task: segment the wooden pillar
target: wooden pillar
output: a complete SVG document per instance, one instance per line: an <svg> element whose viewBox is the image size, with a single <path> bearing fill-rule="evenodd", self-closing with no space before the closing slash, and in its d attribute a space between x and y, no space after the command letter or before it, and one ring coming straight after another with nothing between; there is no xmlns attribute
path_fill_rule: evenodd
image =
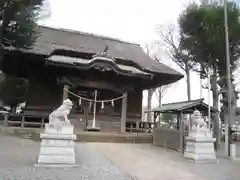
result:
<svg viewBox="0 0 240 180"><path fill-rule="evenodd" d="M68 85L64 85L63 92L63 101L67 99L68 97L68 91L67 93L69 86Z"/></svg>
<svg viewBox="0 0 240 180"><path fill-rule="evenodd" d="M7 126L8 124L8 115L4 115L4 125Z"/></svg>
<svg viewBox="0 0 240 180"><path fill-rule="evenodd" d="M180 130L179 128L180 132L180 153L183 154L184 154L184 120L182 111L179 115L180 119L179 117Z"/></svg>
<svg viewBox="0 0 240 180"><path fill-rule="evenodd" d="M45 127L44 126L44 124L45 118L41 118L41 128Z"/></svg>
<svg viewBox="0 0 240 180"><path fill-rule="evenodd" d="M130 126L130 132L133 132L133 123L131 123Z"/></svg>
<svg viewBox="0 0 240 180"><path fill-rule="evenodd" d="M126 129L126 125L127 113L127 93L125 93L123 94L122 103L121 118L121 125L120 129L121 133L125 133Z"/></svg>
<svg viewBox="0 0 240 180"><path fill-rule="evenodd" d="M136 123L136 130L139 131L140 125L140 120L137 120Z"/></svg>
<svg viewBox="0 0 240 180"><path fill-rule="evenodd" d="M21 127L24 128L25 118L25 116L22 116L21 123Z"/></svg>

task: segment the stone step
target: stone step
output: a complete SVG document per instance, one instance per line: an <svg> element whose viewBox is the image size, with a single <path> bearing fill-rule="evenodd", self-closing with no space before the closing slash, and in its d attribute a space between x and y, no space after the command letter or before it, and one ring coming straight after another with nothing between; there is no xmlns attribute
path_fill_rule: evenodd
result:
<svg viewBox="0 0 240 180"><path fill-rule="evenodd" d="M84 135L80 134L82 135L77 135L77 141L92 142L108 142L125 143L153 143L152 136L148 135L144 136L127 136L107 135L87 135L89 134Z"/></svg>
<svg viewBox="0 0 240 180"><path fill-rule="evenodd" d="M105 130L103 127L100 132L96 133L97 132L76 132L77 140L77 141L84 142L108 142L127 143L153 143L153 138L151 134L141 134L143 133L136 134L138 133L130 134L132 133L118 134L119 130L113 131ZM25 138L24 137L33 139L34 140L39 141L40 137L41 129L21 128L15 128L3 127L7 132L5 133Z"/></svg>
<svg viewBox="0 0 240 180"><path fill-rule="evenodd" d="M52 155L54 154L44 155L41 154L39 155L38 164L71 164L75 165L75 156L71 155L72 156L60 155Z"/></svg>
<svg viewBox="0 0 240 180"><path fill-rule="evenodd" d="M122 135L110 134L104 135L100 134L105 132L95 133L89 133L85 132L87 133L76 133L77 139L76 141L81 142L105 142L124 143L148 143L152 144L153 143L153 139L151 135L138 135L140 136L134 135L130 135L126 134ZM39 133L32 133L32 139L38 141L40 140L40 136Z"/></svg>
<svg viewBox="0 0 240 180"><path fill-rule="evenodd" d="M58 155L70 155L74 156L75 152L74 154L74 148L70 147L61 147L60 149L60 146L55 146L57 147L51 146L52 147L48 146L42 146L40 150L40 154L45 155L51 154Z"/></svg>
<svg viewBox="0 0 240 180"><path fill-rule="evenodd" d="M96 120L96 126L101 128L101 130L114 131L120 131L120 122L108 121ZM71 120L71 124L72 123L74 127L84 129L85 126L83 121L77 120ZM90 125L92 124L92 120L89 120L88 123Z"/></svg>

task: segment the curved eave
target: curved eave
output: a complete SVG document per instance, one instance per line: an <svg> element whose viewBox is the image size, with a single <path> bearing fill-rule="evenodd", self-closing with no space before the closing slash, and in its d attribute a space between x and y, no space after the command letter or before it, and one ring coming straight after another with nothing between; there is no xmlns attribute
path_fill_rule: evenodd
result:
<svg viewBox="0 0 240 180"><path fill-rule="evenodd" d="M182 80L180 79L184 78L184 75L179 73L180 74L174 74L158 73L158 74L154 76L153 81L158 82L162 83L161 84L161 86L167 85L178 81L178 80Z"/></svg>
<svg viewBox="0 0 240 180"><path fill-rule="evenodd" d="M65 56L55 55L53 55L48 58L47 59L47 65L56 64L64 66L69 65L73 67L74 68L76 68L84 70L89 70L89 69L101 67L103 70L104 71L108 71L112 70L118 74L129 76L139 76L147 78L152 78L152 74L142 71L134 67L120 64L118 64L112 59L104 57L95 57L91 59L90 60L81 58Z"/></svg>
<svg viewBox="0 0 240 180"><path fill-rule="evenodd" d="M152 79L150 80L152 81L146 81L142 87L143 91L144 90L155 88L166 85L174 83L183 78L184 76L180 74L181 75L177 75L162 73L157 73L157 74L155 73Z"/></svg>

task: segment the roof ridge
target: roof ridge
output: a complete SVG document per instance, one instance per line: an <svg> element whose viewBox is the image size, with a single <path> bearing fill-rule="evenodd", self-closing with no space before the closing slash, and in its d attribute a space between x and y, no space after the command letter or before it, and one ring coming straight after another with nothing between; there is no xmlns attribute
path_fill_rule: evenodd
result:
<svg viewBox="0 0 240 180"><path fill-rule="evenodd" d="M63 28L49 27L51 26L40 25L40 27L51 29L64 32L79 34L87 36L92 36L98 38L114 41L120 42L122 43L129 44L133 45L140 46L140 44L132 42L121 40L117 38L113 38L108 36L100 35L93 33L89 33L81 31L71 29Z"/></svg>
<svg viewBox="0 0 240 180"><path fill-rule="evenodd" d="M163 105L176 104L181 103L192 102L203 101L205 99L203 98L199 98L201 99L197 99L188 101L182 101L169 103L161 104Z"/></svg>

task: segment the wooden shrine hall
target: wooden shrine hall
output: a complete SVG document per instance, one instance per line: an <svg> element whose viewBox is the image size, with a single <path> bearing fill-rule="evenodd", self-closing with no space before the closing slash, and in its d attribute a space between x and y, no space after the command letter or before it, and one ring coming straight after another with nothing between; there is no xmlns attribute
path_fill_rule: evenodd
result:
<svg viewBox="0 0 240 180"><path fill-rule="evenodd" d="M25 108L20 115L21 122L25 122L26 125L31 122L42 127L48 120L49 113L59 106L64 98L68 97L75 103L70 115L71 119L75 119L74 126L86 126L92 120L94 111L96 114L96 124L103 130L109 131L114 130L124 132L129 123L135 123L141 120L142 110L142 91L146 89L157 87L178 81L184 76L176 71L152 59L144 53L140 45L122 41L117 39L74 31L40 26L38 28L39 36L32 49L27 50L19 49L12 47L5 47L4 53L4 57L1 63L1 67L4 73L10 75L28 79L29 85L29 90ZM91 104L95 97L97 102L96 106Z"/></svg>

